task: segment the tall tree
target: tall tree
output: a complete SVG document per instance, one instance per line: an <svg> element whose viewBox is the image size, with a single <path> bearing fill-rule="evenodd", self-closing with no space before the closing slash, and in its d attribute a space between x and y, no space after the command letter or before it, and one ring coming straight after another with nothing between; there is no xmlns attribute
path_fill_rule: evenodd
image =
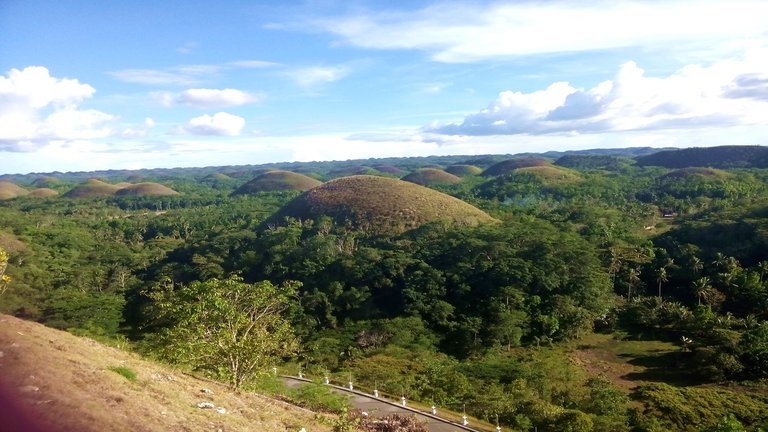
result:
<svg viewBox="0 0 768 432"><path fill-rule="evenodd" d="M223 280L213 279L203 282L195 282L175 290L170 284L149 294L154 301L153 308L155 318L167 325L157 336L155 348L161 357L206 372L215 378L227 380L233 388L238 388L247 381L264 372L280 358L296 353L297 345L290 323L283 315L295 303L297 284L287 284L277 287L266 281L250 284L244 283L240 277L233 276Z"/></svg>

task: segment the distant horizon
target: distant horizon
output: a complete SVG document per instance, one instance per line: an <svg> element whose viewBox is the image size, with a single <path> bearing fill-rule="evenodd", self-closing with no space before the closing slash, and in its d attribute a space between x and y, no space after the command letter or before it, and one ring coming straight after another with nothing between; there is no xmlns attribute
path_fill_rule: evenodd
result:
<svg viewBox="0 0 768 432"><path fill-rule="evenodd" d="M439 155L507 154L627 147L679 148L763 144L768 134L768 2L757 0L691 0L602 2L482 0L412 0L395 4L378 0L280 2L241 0L191 5L183 1L71 2L6 1L0 4L0 174L236 165Z"/></svg>
<svg viewBox="0 0 768 432"><path fill-rule="evenodd" d="M457 154L410 156L389 156L365 158L301 161L282 161L258 163L251 163L216 165L177 166L135 168L103 168L91 170L65 171L40 171L28 172L0 173L0 178L16 176L45 175L51 174L72 175L116 171L144 171L167 170L195 170L223 168L252 167L271 165L303 164L318 163L339 163L365 161L372 160L377 161L391 159L459 158L463 157L467 158L489 156L508 156L513 157L523 155L545 155L551 153L576 153L626 151L652 149L660 151L677 150L697 147L645 147L607 148L600 148L577 150L550 150L539 152L501 153L469 154ZM759 145L753 145L757 147L764 147Z"/></svg>

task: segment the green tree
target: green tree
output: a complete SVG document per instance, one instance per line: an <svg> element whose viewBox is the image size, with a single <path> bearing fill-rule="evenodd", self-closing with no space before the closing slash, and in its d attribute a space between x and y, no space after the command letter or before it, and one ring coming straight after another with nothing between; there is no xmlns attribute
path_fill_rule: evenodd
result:
<svg viewBox="0 0 768 432"><path fill-rule="evenodd" d="M697 297L699 306L701 302L702 299L712 287L710 279L707 277L702 277L693 282L693 289L694 293Z"/></svg>
<svg viewBox="0 0 768 432"><path fill-rule="evenodd" d="M10 276L5 274L7 268L8 260L8 255L5 250L0 247L0 296L4 293L7 287L10 282Z"/></svg>
<svg viewBox="0 0 768 432"><path fill-rule="evenodd" d="M275 286L268 281L247 284L237 275L224 280L214 279L202 282L197 281L175 290L170 284L148 294L154 301L152 308L155 318L166 325L157 335L155 349L162 358L203 371L214 377L228 381L233 388L239 388L244 383L264 372L279 359L296 353L297 345L291 325L284 315L295 304L297 283L291 283Z"/></svg>

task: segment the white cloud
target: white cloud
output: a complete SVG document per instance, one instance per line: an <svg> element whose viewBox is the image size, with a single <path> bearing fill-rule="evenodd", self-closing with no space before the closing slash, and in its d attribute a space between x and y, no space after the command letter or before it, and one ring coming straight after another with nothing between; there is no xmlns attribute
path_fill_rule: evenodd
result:
<svg viewBox="0 0 768 432"><path fill-rule="evenodd" d="M115 118L111 115L95 110L79 110L77 105L94 94L94 88L75 79L63 79L52 77L46 67L31 66L21 70L11 69L6 76L0 76L0 150L15 151L31 151L43 146L52 140L66 140L91 139L109 136L112 131L106 124Z"/></svg>
<svg viewBox="0 0 768 432"><path fill-rule="evenodd" d="M299 69L289 72L288 76L292 78L300 87L312 87L340 80L349 74L349 69L343 66L325 67L318 66Z"/></svg>
<svg viewBox="0 0 768 432"><path fill-rule="evenodd" d="M125 70L110 72L111 75L119 80L131 83L154 85L187 85L196 84L201 81L200 77L196 75L179 71L169 71L146 69L129 69Z"/></svg>
<svg viewBox="0 0 768 432"><path fill-rule="evenodd" d="M188 124L182 127L180 131L196 135L229 136L239 136L245 124L245 119L241 117L224 112L219 112L211 116L207 114L197 117L191 119Z"/></svg>
<svg viewBox="0 0 768 432"><path fill-rule="evenodd" d="M545 89L529 93L510 91L501 92L496 100L484 110L466 117L460 122L444 125L430 126L428 130L445 134L468 135L504 135L562 133L566 132L587 133L664 129L685 129L711 127L728 127L736 125L768 125L768 84L763 71L768 70L768 50L763 49L750 53L742 60L724 60L707 67L688 65L670 76L650 77L632 61L622 65L615 78L588 89L578 89L565 82L554 83Z"/></svg>
<svg viewBox="0 0 768 432"><path fill-rule="evenodd" d="M187 89L176 97L176 102L182 104L192 106L198 108L219 108L244 105L257 102L261 99L257 96L240 90L230 88L224 89L214 89L199 88L195 89Z"/></svg>
<svg viewBox="0 0 768 432"><path fill-rule="evenodd" d="M156 123L152 118L148 117L146 117L144 121L144 126L148 128L151 128L155 126L156 124Z"/></svg>
<svg viewBox="0 0 768 432"><path fill-rule="evenodd" d="M335 34L351 45L377 49L412 49L430 51L434 59L443 62L468 62L500 57L547 53L573 52L628 47L662 46L670 48L694 44L711 47L713 42L732 42L766 36L765 18L768 14L768 2L760 0L734 0L726 2L719 0L671 0L662 2L631 0L616 2L608 1L578 2L555 0L556 1L476 3L442 2L417 11L357 13L349 16L315 20L311 24L323 31Z"/></svg>
<svg viewBox="0 0 768 432"><path fill-rule="evenodd" d="M227 64L235 68L252 69L257 69L278 66L279 64L274 62L259 60L242 60L238 61L234 61Z"/></svg>

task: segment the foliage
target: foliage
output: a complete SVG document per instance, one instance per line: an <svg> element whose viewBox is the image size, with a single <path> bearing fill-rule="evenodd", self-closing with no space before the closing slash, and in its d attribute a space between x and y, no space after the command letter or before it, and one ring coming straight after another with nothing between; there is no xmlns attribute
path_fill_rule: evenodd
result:
<svg viewBox="0 0 768 432"><path fill-rule="evenodd" d="M111 367L108 369L122 376L128 380L128 381L135 382L137 378L136 372L129 368L121 366Z"/></svg>
<svg viewBox="0 0 768 432"><path fill-rule="evenodd" d="M296 350L296 344L290 324L282 315L294 302L296 285L288 284L277 287L266 281L253 284L244 283L241 278L233 276L223 280L213 279L176 288L170 284L158 287L148 295L154 300L152 314L164 327L153 342L153 350L162 357L180 364L186 364L196 370L202 370L214 377L227 380L233 388L238 388L245 382L263 373L283 357L293 354Z"/></svg>

